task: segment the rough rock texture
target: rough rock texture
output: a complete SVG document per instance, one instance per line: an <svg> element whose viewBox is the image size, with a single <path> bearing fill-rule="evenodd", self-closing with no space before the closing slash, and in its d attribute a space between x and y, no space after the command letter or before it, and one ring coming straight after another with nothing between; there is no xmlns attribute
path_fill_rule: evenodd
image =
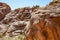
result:
<svg viewBox="0 0 60 40"><path fill-rule="evenodd" d="M59 35L60 31L60 20L59 22L60 18L60 2L58 1L54 1L52 2L43 9L38 9L37 11L33 12L32 12L31 16L32 20L30 25L31 25L29 34L30 35L26 36L25 40L60 40L60 33Z"/></svg>
<svg viewBox="0 0 60 40"><path fill-rule="evenodd" d="M26 27L28 27L29 26L29 21L28 20L30 20L31 17L31 14L30 13L31 13L31 8L27 7L26 8L21 8L21 9L20 8L14 10L5 15L4 19L0 21L0 24L2 24L2 25L0 25L1 31L0 32L1 32L1 35L3 35L4 34L4 37L6 35L6 36L9 36L12 37L12 36L16 36L19 35L20 33L24 33L24 31L26 31ZM3 30L3 29L6 29L6 30ZM2 28L2 27L4 27ZM27 29L27 30L29 30ZM5 27L6 27L6 28ZM2 32L1 31L2 31Z"/></svg>
<svg viewBox="0 0 60 40"><path fill-rule="evenodd" d="M34 6L31 8L30 7L18 8L19 9L11 10L11 8L6 4L5 3L0 3L0 15L1 15L1 17L2 17L0 22L0 37L5 36L5 37L14 37L20 35L20 34L24 34L24 40L60 40L60 3L59 0L58 1L55 0L54 1L49 3L49 5L46 6L46 7L42 8L37 5L36 6ZM7 11L8 9L9 11ZM14 40L16 40L15 38ZM3 10L3 11L2 11ZM3 18L3 19L2 18ZM6 39L6 38L5 39Z"/></svg>
<svg viewBox="0 0 60 40"><path fill-rule="evenodd" d="M5 3L0 2L0 20L2 20L5 16L7 13L11 12L11 10L10 6Z"/></svg>

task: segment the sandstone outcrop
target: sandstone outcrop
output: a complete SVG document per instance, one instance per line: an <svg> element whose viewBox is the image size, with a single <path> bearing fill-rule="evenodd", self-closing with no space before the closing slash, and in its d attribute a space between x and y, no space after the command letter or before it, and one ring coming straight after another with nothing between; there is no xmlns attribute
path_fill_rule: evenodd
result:
<svg viewBox="0 0 60 40"><path fill-rule="evenodd" d="M20 8L14 9L16 10L11 10L11 9L8 5L4 3L0 3L0 16L3 18L0 18L1 19L0 24L0 36L13 37L17 36L21 34L24 34L24 40L60 40L60 4L59 0L53 0L53 1L49 3L46 7L42 8L37 5L32 7L33 8L28 7ZM2 12L2 10L3 10L3 11ZM8 11L7 12L7 10L8 10Z"/></svg>
<svg viewBox="0 0 60 40"><path fill-rule="evenodd" d="M11 12L11 10L10 6L5 3L0 2L0 20L2 20L5 16L7 14L10 12Z"/></svg>

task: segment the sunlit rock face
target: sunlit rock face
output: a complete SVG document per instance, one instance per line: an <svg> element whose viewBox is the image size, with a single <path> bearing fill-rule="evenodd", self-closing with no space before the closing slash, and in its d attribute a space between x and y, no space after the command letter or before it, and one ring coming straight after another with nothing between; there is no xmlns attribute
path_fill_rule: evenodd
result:
<svg viewBox="0 0 60 40"><path fill-rule="evenodd" d="M14 10L9 13L8 12L2 21L1 20L1 24L2 24L6 27L6 25L8 25L6 30L6 34L4 30L1 30L3 32L4 31L5 34L12 37L12 36L16 36L25 31L26 28L24 28L29 26L29 21L31 17L31 10L32 12L31 8L27 7L23 8L20 9L20 8ZM4 26L0 25L2 26L0 28L2 28ZM1 34L3 34L2 32ZM5 28L3 28L3 29L4 29ZM22 30L23 30L23 31L22 32Z"/></svg>
<svg viewBox="0 0 60 40"><path fill-rule="evenodd" d="M57 26L60 25L60 21L59 20L60 20L60 12L59 11L60 11L60 2L56 1L50 2L49 5L46 6L44 9L41 11L41 9L38 9L38 10L33 12L31 17L34 18L35 20L33 20L34 24L33 23L31 23L32 25L31 26L33 27L31 29L30 35L28 35L25 40L33 40L33 38L32 37L35 37L36 40L60 40L60 34L59 34L60 32L59 32L60 26ZM39 28L41 28L41 30L42 32L40 32ZM43 19L38 19L38 17ZM57 30L57 32L53 30ZM36 19L38 19L36 22ZM55 26L56 26L56 29L55 29ZM55 23L56 25L54 26ZM48 10L47 12L46 10ZM44 32L43 30L45 30ZM46 34L48 34L47 36ZM57 36L58 34L59 36ZM38 21L38 20L40 20ZM57 24L59 24L57 25ZM35 27L37 27L35 28ZM50 28L52 28L50 29ZM33 30L35 30L33 31ZM48 31L48 30L50 30ZM51 32L49 33L49 32ZM50 33L52 33L50 34ZM34 35L36 35L34 36ZM40 10L40 11L39 10ZM54 21L53 21L54 20ZM39 22L40 21L40 22ZM37 22L38 22L38 23ZM33 25L33 26L32 26ZM53 31L53 32L52 32ZM56 33L55 33L56 32ZM33 34L33 35L32 35ZM55 37L55 38L54 38Z"/></svg>
<svg viewBox="0 0 60 40"><path fill-rule="evenodd" d="M11 12L11 10L10 6L5 3L0 2L0 20L2 20L7 13Z"/></svg>
<svg viewBox="0 0 60 40"><path fill-rule="evenodd" d="M33 35L31 37L33 37L32 40L34 37L36 37L37 40L40 40L41 39L41 40L44 40L45 37L45 40L47 39L47 40L53 40L57 38L57 35L56 38L53 36L53 34L55 35L54 33L56 33L55 30L53 27L54 24L58 25L56 27L58 26L58 28L56 28L56 30L60 38L60 34L59 34L60 33L59 30L60 30L60 27L59 26L60 26L60 21L59 21L60 20L60 16L59 15L60 15L60 10L59 10L60 9L60 2L54 0L54 1L49 3L49 5L46 6L47 7L41 8L41 7L36 5L36 6L33 6L31 9L30 7L18 8L14 10L11 10L11 8L9 7L10 6L4 3L2 3L0 2L0 19L1 21L0 21L0 37L2 34L3 36L10 36L11 37L17 36L21 34L24 34L24 36L26 36L26 38L27 40L31 40L29 39L30 36L29 35ZM47 29L45 29L46 32L46 34L49 34L49 36L44 34L44 28L49 27ZM41 27L45 27L41 29ZM51 33L52 35L49 34L49 33ZM52 29L49 28L51 27ZM35 34L36 36L34 36ZM51 36L53 36L52 38ZM51 39L49 39L50 37ZM53 29L53 32L52 32ZM55 32L53 33L53 32ZM41 34L43 34L41 35ZM55 26L54 27L55 27ZM43 30L42 30L43 29ZM58 30L58 31L57 30ZM43 32L42 31L43 31ZM50 32L49 31L50 31ZM42 32L42 33L41 32ZM49 33L48 32L49 32ZM44 37L43 37L44 36Z"/></svg>
<svg viewBox="0 0 60 40"><path fill-rule="evenodd" d="M46 9L50 10L51 8L51 10L54 9L60 9L60 0L53 0L53 2L50 2L47 6L46 4Z"/></svg>
<svg viewBox="0 0 60 40"><path fill-rule="evenodd" d="M49 16L54 16L52 15L56 16L60 16L60 2L58 1L53 1L51 2L47 5L46 5L45 9L48 10L50 10L49 14L51 15Z"/></svg>

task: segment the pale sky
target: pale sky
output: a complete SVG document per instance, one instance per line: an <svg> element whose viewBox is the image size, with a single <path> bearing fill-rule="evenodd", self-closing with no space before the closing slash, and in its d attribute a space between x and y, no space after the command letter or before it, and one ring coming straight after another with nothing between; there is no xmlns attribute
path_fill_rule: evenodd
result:
<svg viewBox="0 0 60 40"><path fill-rule="evenodd" d="M13 9L25 7L30 6L31 7L35 5L44 6L53 0L0 0L0 2L3 2L8 4L9 6L10 4L11 9Z"/></svg>

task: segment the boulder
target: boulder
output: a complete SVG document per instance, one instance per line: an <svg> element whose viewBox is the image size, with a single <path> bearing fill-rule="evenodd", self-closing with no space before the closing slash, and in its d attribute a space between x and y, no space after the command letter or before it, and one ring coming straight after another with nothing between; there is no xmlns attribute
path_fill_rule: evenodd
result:
<svg viewBox="0 0 60 40"><path fill-rule="evenodd" d="M0 20L2 20L5 16L7 13L11 12L11 10L10 6L5 3L0 2L0 16L1 14L0 18L1 16Z"/></svg>

